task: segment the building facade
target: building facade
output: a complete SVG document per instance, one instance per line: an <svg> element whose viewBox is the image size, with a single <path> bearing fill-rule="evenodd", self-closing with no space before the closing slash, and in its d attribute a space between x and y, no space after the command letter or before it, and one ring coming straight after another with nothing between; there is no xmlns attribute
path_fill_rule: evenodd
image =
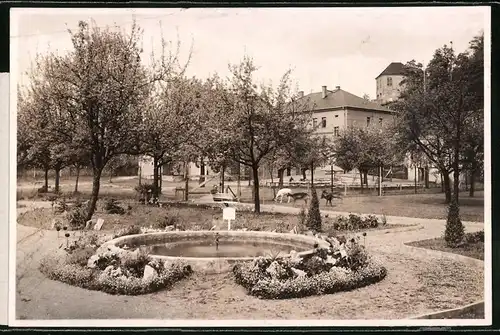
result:
<svg viewBox="0 0 500 335"><path fill-rule="evenodd" d="M393 62L387 66L376 78L376 102L383 105L397 100L398 99L403 88L402 82L404 78L404 65L400 62Z"/></svg>

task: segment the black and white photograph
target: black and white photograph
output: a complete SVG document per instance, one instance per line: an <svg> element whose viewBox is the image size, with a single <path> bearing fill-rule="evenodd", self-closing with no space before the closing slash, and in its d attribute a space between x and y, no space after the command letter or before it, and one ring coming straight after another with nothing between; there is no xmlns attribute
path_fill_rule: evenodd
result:
<svg viewBox="0 0 500 335"><path fill-rule="evenodd" d="M490 88L491 8L479 6L419 7L131 8L14 8L10 14L10 98L9 325L26 327L153 326L425 326L492 325L491 258Z"/></svg>

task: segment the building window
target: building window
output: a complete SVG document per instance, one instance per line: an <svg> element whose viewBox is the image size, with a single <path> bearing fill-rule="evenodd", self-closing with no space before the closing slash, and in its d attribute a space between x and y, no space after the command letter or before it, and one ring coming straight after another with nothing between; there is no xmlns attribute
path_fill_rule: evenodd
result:
<svg viewBox="0 0 500 335"><path fill-rule="evenodd" d="M371 125L370 124L370 122L371 118L369 117L368 116L366 122L367 120L367 126Z"/></svg>
<svg viewBox="0 0 500 335"><path fill-rule="evenodd" d="M326 117L322 117L321 123L321 127L324 128L326 127Z"/></svg>
<svg viewBox="0 0 500 335"><path fill-rule="evenodd" d="M339 127L337 126L335 127L334 128L334 136L336 137L340 137Z"/></svg>
<svg viewBox="0 0 500 335"><path fill-rule="evenodd" d="M392 86L392 77L387 77L387 86Z"/></svg>
<svg viewBox="0 0 500 335"><path fill-rule="evenodd" d="M338 114L336 114L335 117L336 119L338 116Z"/></svg>
<svg viewBox="0 0 500 335"><path fill-rule="evenodd" d="M318 125L318 119L314 118L313 121L313 128L316 128Z"/></svg>
<svg viewBox="0 0 500 335"><path fill-rule="evenodd" d="M383 121L383 118L379 118L379 125L382 125Z"/></svg>

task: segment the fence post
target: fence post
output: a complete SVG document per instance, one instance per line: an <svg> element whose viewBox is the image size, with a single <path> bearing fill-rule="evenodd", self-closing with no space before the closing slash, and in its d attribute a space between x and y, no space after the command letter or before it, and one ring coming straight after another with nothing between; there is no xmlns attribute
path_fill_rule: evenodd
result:
<svg viewBox="0 0 500 335"><path fill-rule="evenodd" d="M344 196L348 195L347 194L347 184L344 184Z"/></svg>

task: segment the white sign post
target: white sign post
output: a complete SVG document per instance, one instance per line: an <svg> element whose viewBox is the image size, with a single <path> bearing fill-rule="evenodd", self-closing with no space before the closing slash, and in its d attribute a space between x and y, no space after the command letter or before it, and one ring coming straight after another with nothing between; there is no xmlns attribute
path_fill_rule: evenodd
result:
<svg viewBox="0 0 500 335"><path fill-rule="evenodd" d="M235 208L231 207L227 207L223 208L223 220L227 220L228 222L228 230L232 229L231 228L231 221L234 220L235 220L236 214Z"/></svg>

